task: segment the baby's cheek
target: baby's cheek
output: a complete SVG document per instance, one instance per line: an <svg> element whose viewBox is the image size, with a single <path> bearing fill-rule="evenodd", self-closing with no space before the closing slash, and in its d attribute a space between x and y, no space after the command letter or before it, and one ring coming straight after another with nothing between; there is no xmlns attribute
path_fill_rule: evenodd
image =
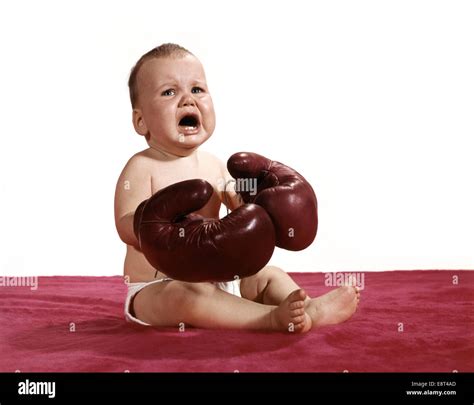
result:
<svg viewBox="0 0 474 405"><path fill-rule="evenodd" d="M210 135L212 134L215 128L215 118L213 114L205 121L204 126L209 134Z"/></svg>
<svg viewBox="0 0 474 405"><path fill-rule="evenodd" d="M212 101L209 100L201 104L201 105L207 112L212 113L214 112L214 110L213 106Z"/></svg>

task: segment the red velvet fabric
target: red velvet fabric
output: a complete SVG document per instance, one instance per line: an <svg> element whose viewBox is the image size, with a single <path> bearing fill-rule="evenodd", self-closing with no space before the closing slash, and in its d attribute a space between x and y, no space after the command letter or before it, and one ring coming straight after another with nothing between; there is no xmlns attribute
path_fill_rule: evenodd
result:
<svg viewBox="0 0 474 405"><path fill-rule="evenodd" d="M120 277L40 277L37 291L31 291L29 287L0 287L0 372L47 372L75 371L84 372L175 372L183 371L258 372L368 372L474 371L474 271L405 271L365 273L365 286L358 312L346 323L314 330L304 335L227 330L205 330L188 328L184 333L174 329L159 329L126 323L121 312L126 288ZM324 285L324 273L291 273L295 280L313 296L331 290ZM453 276L458 276L458 284L453 284Z"/></svg>

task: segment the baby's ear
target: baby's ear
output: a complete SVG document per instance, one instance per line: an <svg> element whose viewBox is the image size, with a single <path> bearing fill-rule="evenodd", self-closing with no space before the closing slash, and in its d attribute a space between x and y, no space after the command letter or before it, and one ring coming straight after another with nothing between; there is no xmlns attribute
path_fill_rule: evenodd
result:
<svg viewBox="0 0 474 405"><path fill-rule="evenodd" d="M134 127L136 132L141 135L145 137L148 133L148 130L141 111L140 109L133 109L132 118Z"/></svg>

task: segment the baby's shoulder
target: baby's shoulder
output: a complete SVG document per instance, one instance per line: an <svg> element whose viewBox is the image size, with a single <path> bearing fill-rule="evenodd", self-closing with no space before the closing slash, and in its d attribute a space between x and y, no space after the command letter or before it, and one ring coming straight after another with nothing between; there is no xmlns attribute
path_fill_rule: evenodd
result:
<svg viewBox="0 0 474 405"><path fill-rule="evenodd" d="M125 165L122 171L121 177L133 178L138 177L145 178L149 177L153 166L153 162L149 155L146 152L146 150L139 152L134 154L128 161Z"/></svg>
<svg viewBox="0 0 474 405"><path fill-rule="evenodd" d="M152 164L152 160L148 154L146 150L144 150L133 155L127 162L124 167L123 172L131 173L149 171Z"/></svg>

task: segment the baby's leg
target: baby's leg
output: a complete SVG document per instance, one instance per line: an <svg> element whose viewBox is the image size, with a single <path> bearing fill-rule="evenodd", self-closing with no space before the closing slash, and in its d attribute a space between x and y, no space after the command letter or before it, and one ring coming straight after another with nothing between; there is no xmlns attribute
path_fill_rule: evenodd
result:
<svg viewBox="0 0 474 405"><path fill-rule="evenodd" d="M278 306L266 305L235 296L223 291L210 283L189 283L177 281L170 281L159 283L154 283L140 291L134 298L134 310L137 318L154 326L177 326L181 324L204 328L224 328L266 330L288 330L298 332L305 332L311 328L304 310L304 303L306 296L302 290L296 291L288 296Z"/></svg>
<svg viewBox="0 0 474 405"><path fill-rule="evenodd" d="M356 310L360 297L360 292L353 282L351 285L341 287L313 299L307 296L305 300L305 313L310 317L312 326L315 327L340 323L350 318ZM250 300L266 304L277 305L292 292L300 288L284 270L274 266L267 266L253 276L241 280L241 292L242 296Z"/></svg>
<svg viewBox="0 0 474 405"><path fill-rule="evenodd" d="M278 305L292 292L300 288L286 272L275 266L267 266L254 275L243 279L242 278L240 286L242 296L252 301L270 305Z"/></svg>

